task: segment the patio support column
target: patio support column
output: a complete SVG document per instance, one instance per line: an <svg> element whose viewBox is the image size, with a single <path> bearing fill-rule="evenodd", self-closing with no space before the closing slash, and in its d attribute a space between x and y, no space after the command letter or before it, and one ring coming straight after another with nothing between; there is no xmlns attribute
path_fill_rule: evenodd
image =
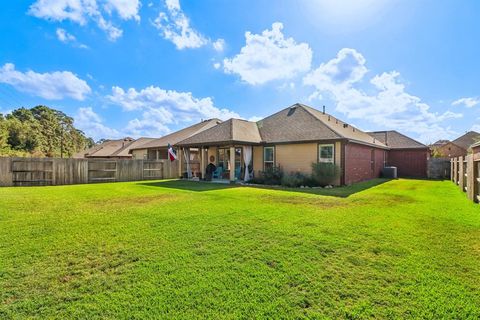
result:
<svg viewBox="0 0 480 320"><path fill-rule="evenodd" d="M202 179L205 179L205 168L206 166L205 149L206 148L202 147L200 149L200 157L201 175Z"/></svg>
<svg viewBox="0 0 480 320"><path fill-rule="evenodd" d="M178 169L178 176L181 177L182 177L182 165L183 161L182 148L179 148L177 153Z"/></svg>
<svg viewBox="0 0 480 320"><path fill-rule="evenodd" d="M230 182L234 182L235 180L235 147L233 146L231 147L230 148Z"/></svg>

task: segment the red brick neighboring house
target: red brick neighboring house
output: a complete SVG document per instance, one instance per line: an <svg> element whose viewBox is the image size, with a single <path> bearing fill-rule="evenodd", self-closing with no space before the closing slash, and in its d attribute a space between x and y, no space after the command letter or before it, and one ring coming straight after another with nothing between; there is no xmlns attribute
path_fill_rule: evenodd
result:
<svg viewBox="0 0 480 320"><path fill-rule="evenodd" d="M369 134L383 143L390 148L387 154L386 166L397 166L397 173L399 177L410 177L423 178L427 177L427 166L430 153L429 147L396 131L392 130L393 131L384 131L370 132Z"/></svg>
<svg viewBox="0 0 480 320"><path fill-rule="evenodd" d="M480 141L480 133L474 131L470 131L452 141L448 141L448 142L438 146L434 144L431 146L432 152L435 156L452 158L461 156L465 156L468 154L470 146L476 142Z"/></svg>

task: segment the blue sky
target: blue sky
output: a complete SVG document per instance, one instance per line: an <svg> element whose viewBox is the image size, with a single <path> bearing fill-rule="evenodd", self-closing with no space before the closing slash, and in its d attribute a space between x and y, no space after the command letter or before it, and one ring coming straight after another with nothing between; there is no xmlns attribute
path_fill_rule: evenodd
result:
<svg viewBox="0 0 480 320"><path fill-rule="evenodd" d="M364 130L395 129L427 143L442 138L453 138L469 130L480 130L480 2L476 1L312 0L308 1L261 1L91 0L32 0L28 1L1 1L0 10L0 112L5 113L20 106L30 107L43 104L59 109L74 117L78 127L96 139L129 136L159 136L210 117L238 117L255 120L298 102L320 108L325 105L328 112Z"/></svg>

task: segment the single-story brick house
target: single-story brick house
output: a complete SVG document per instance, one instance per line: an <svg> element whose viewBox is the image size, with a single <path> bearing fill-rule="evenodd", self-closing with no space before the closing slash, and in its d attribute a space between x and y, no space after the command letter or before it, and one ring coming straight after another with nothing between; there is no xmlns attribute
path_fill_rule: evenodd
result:
<svg viewBox="0 0 480 320"><path fill-rule="evenodd" d="M397 167L397 173L399 177L410 177L423 178L427 176L427 168L430 151L429 147L419 142L396 131L393 130L389 131L385 131L369 132L369 134L383 143L390 148L387 154L386 166L392 166Z"/></svg>
<svg viewBox="0 0 480 320"><path fill-rule="evenodd" d="M369 133L364 132L328 114L302 104L295 104L257 122L235 119L226 120L174 144L181 159L180 171L184 172L187 166L183 153L190 153L190 150L197 150L200 162L200 175L204 176L206 166L212 158L215 165L223 168L223 178L233 181L247 178L273 166L279 166L287 173L294 172L311 173L311 163L318 162L334 163L341 168L341 175L336 183L338 185L348 184L379 177L384 166L388 164L395 164L400 172L410 176L426 177L426 162L428 158L428 147L394 131Z"/></svg>

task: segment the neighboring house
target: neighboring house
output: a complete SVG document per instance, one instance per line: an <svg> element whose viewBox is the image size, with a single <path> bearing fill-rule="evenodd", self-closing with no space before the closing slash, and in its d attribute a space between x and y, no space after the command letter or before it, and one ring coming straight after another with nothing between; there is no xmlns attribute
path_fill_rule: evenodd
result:
<svg viewBox="0 0 480 320"><path fill-rule="evenodd" d="M428 146L431 148L437 148L442 146L450 142L449 140L439 140L434 143Z"/></svg>
<svg viewBox="0 0 480 320"><path fill-rule="evenodd" d="M471 146L472 151L475 160L480 160L480 141ZM479 170L480 170L480 169L480 165L477 165L478 168L476 169ZM480 175L480 171L479 172L479 176Z"/></svg>
<svg viewBox="0 0 480 320"><path fill-rule="evenodd" d="M205 120L191 126L172 133L157 139L152 139L145 143L136 145L132 148L129 148L130 152L134 159L146 159L151 160L168 159L168 155L167 152L169 144L173 146L180 141L214 126L221 122L221 120L215 118L213 119Z"/></svg>
<svg viewBox="0 0 480 320"><path fill-rule="evenodd" d="M80 152L74 155L73 158L103 158L126 159L131 159L132 155L129 153L130 149L135 147L139 145L142 145L154 139L152 138L140 138L136 140L132 138L126 137L126 138L115 140L108 140L100 144L94 146L82 152Z"/></svg>
<svg viewBox="0 0 480 320"><path fill-rule="evenodd" d="M187 152L192 148L200 150L200 158L202 173L211 156L215 157L215 164L223 169L222 177L232 181L245 178L245 163L250 163L251 172L255 175L269 167L280 166L285 173L296 172L311 173L311 164L318 162L334 163L341 168L341 175L335 184L339 185L352 183L379 177L386 161L388 152L390 148L378 139L326 113L301 104L296 104L257 122L235 119L231 119L181 141L175 145L181 148L178 153ZM185 164L181 161L181 172L184 168Z"/></svg>
<svg viewBox="0 0 480 320"><path fill-rule="evenodd" d="M466 156L469 151L471 145L479 141L480 141L480 133L474 131L470 131L465 134L452 141L434 149L434 153L436 156L443 157L454 158L452 157Z"/></svg>
<svg viewBox="0 0 480 320"><path fill-rule="evenodd" d="M392 130L390 131L386 131L368 132L371 136L376 138L390 148L387 155L386 165L397 167L397 173L399 177L427 177L427 167L428 159L430 154L429 147L396 131Z"/></svg>

